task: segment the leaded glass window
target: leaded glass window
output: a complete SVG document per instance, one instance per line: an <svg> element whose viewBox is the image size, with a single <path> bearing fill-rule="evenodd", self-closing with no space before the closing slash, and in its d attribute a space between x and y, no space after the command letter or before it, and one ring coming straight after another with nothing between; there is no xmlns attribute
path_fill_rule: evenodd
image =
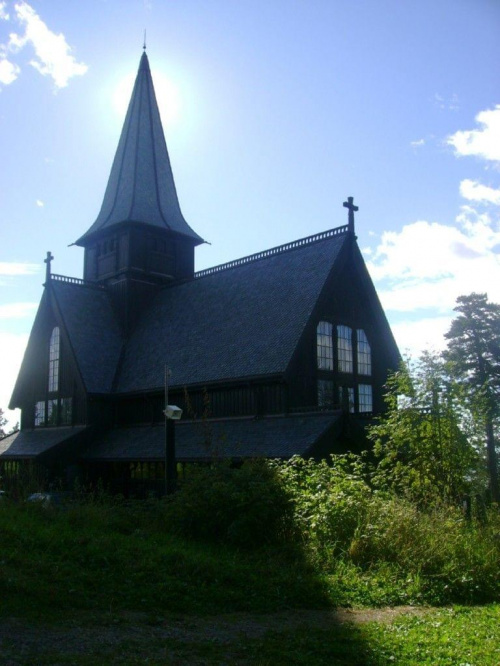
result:
<svg viewBox="0 0 500 666"><path fill-rule="evenodd" d="M323 321L320 321L317 327L317 357L318 369L325 370L333 370L333 327L331 323Z"/></svg>
<svg viewBox="0 0 500 666"><path fill-rule="evenodd" d="M343 325L339 325L337 328L337 338L338 360L338 371L346 373L353 373L353 356L352 333L352 329Z"/></svg>
<svg viewBox="0 0 500 666"><path fill-rule="evenodd" d="M358 388L358 406L359 412L372 412L373 410L372 386L367 384L360 384Z"/></svg>
<svg viewBox="0 0 500 666"><path fill-rule="evenodd" d="M355 409L354 396L354 387L339 386L338 390L339 398L339 402L344 408L348 408L350 413L354 413Z"/></svg>
<svg viewBox="0 0 500 666"><path fill-rule="evenodd" d="M45 425L45 401L40 401L36 403L35 410L35 417L34 422L35 426L41 426Z"/></svg>
<svg viewBox="0 0 500 666"><path fill-rule="evenodd" d="M62 398L60 401L60 425L71 425L72 421L72 398Z"/></svg>
<svg viewBox="0 0 500 666"><path fill-rule="evenodd" d="M52 426L56 426L58 423L58 399L49 399L47 402L47 425Z"/></svg>
<svg viewBox="0 0 500 666"><path fill-rule="evenodd" d="M371 348L366 335L362 329L357 329L357 368L359 374L370 376L372 372L371 361Z"/></svg>
<svg viewBox="0 0 500 666"><path fill-rule="evenodd" d="M324 380L320 379L318 382L318 407L328 407L333 405L335 401L334 398L334 384L332 380Z"/></svg>
<svg viewBox="0 0 500 666"><path fill-rule="evenodd" d="M49 345L49 367L48 390L50 392L57 392L59 385L59 369L60 347L60 334L59 327L55 327L52 332Z"/></svg>

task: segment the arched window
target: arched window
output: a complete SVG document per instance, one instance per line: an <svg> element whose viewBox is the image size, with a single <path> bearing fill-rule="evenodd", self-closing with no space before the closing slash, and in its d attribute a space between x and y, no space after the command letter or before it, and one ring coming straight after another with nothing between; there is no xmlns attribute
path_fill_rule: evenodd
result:
<svg viewBox="0 0 500 666"><path fill-rule="evenodd" d="M346 373L353 373L353 356L352 333L352 329L343 325L339 325L337 328L337 340L338 362L338 371Z"/></svg>
<svg viewBox="0 0 500 666"><path fill-rule="evenodd" d="M332 324L324 321L319 321L317 328L317 361L318 369L325 370L333 370L333 337L332 339L333 328Z"/></svg>
<svg viewBox="0 0 500 666"><path fill-rule="evenodd" d="M59 371L60 349L60 332L59 327L55 327L52 332L49 345L49 365L48 388L49 393L58 391L59 385Z"/></svg>
<svg viewBox="0 0 500 666"><path fill-rule="evenodd" d="M362 329L357 329L357 369L359 374L370 376L372 374L371 359L371 349L366 334Z"/></svg>

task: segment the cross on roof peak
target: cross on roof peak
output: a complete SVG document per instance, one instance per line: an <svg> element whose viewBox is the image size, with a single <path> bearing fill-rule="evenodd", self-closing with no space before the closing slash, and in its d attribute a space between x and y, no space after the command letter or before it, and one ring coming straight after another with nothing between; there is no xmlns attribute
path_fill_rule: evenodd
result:
<svg viewBox="0 0 500 666"><path fill-rule="evenodd" d="M349 231L354 232L354 212L358 212L359 208L358 206L354 205L353 200L353 196L347 198L347 201L343 202L343 206L348 209L348 221Z"/></svg>
<svg viewBox="0 0 500 666"><path fill-rule="evenodd" d="M44 259L44 263L46 263L46 282L50 281L51 277L51 262L54 258L54 257L49 250L46 254L46 258Z"/></svg>

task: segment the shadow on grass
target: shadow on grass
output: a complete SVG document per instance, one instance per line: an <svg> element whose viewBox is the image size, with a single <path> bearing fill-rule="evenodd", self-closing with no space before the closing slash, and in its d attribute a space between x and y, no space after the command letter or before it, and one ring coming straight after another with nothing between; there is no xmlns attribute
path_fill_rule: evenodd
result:
<svg viewBox="0 0 500 666"><path fill-rule="evenodd" d="M360 629L340 622L334 613L318 615L318 624L300 620L300 611L334 609L340 602L327 578L312 564L293 522L289 498L269 467L256 463L235 470L222 465L195 471L172 500L131 502L109 498L78 503L63 510L9 503L0 506L0 536L2 543L0 578L0 617L16 619L20 628L17 644L26 646L27 661L37 652L37 663L87 663L81 652L83 644L95 655L98 649L101 663L126 664L144 663L146 657L159 660L161 654L181 655L184 663L223 663L229 657L229 663L284 664L375 664ZM126 646L137 646L130 652Z"/></svg>

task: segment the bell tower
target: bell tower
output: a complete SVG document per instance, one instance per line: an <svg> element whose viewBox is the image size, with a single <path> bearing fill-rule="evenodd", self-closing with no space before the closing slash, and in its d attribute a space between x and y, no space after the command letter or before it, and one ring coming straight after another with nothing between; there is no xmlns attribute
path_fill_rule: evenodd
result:
<svg viewBox="0 0 500 666"><path fill-rule="evenodd" d="M145 51L141 58L133 91L99 215L91 227L74 243L85 248L84 267L84 280L103 284L110 290L125 329L130 330L145 306L160 287L177 280L192 278L194 271L194 248L205 241L185 222L180 208L147 56Z"/></svg>

